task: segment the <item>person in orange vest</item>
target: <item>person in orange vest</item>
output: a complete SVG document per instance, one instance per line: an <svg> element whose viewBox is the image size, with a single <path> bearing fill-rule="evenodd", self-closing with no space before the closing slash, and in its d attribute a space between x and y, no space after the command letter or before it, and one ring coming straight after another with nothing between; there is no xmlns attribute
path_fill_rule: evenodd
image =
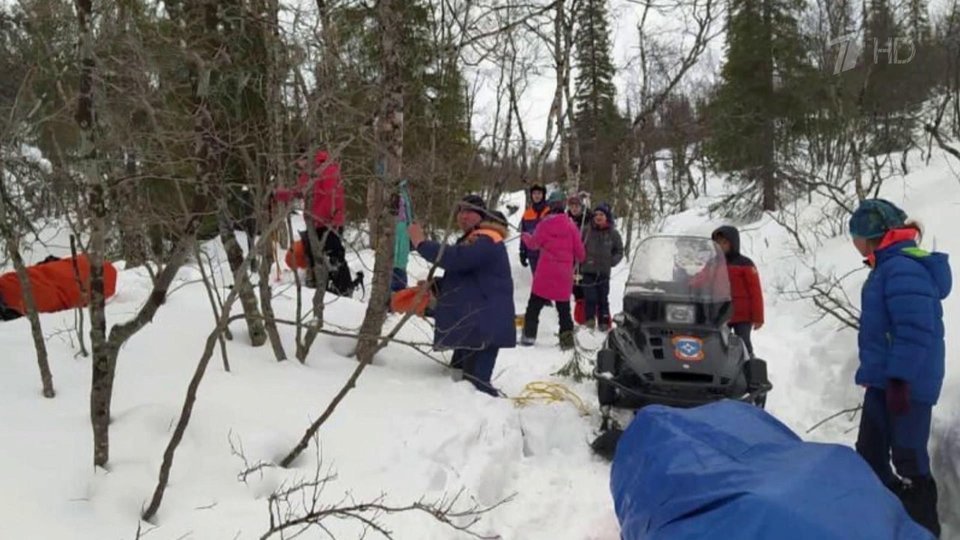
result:
<svg viewBox="0 0 960 540"><path fill-rule="evenodd" d="M504 242L507 232L507 221L499 212L488 210L483 199L476 195L468 195L462 199L457 208L457 224L463 234L454 245L444 245L427 239L421 226L415 222L408 229L410 240L416 251L426 260L444 270L443 277L434 279L431 285L436 296L434 349L439 350L454 350L451 366L480 391L495 397L500 393L490 382L500 348L512 348L516 346L515 314L513 299L514 293L508 254Z"/></svg>
<svg viewBox="0 0 960 540"><path fill-rule="evenodd" d="M526 210L522 217L521 224L521 233L533 234L537 226L550 212L550 207L546 200L546 190L544 186L536 184L529 189L531 204ZM520 262L523 267L529 266L534 274L535 273L539 257L539 253L534 250L528 250L527 246L522 242L520 242Z"/></svg>

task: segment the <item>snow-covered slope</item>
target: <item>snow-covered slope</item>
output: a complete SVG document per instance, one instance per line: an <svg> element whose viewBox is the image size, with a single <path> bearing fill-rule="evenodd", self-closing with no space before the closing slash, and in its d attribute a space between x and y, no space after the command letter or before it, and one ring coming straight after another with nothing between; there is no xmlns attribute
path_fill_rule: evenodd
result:
<svg viewBox="0 0 960 540"><path fill-rule="evenodd" d="M609 466L591 455L587 446L598 420L592 384L563 381L588 403L592 416L582 416L570 402L516 407L511 401L491 399L451 380L446 369L410 348L394 344L382 352L319 435L322 468L337 473L322 495L326 503L383 498L395 506L462 493L461 504L492 505L513 495L513 500L482 517L476 532L518 540L617 539L618 531L608 487ZM183 403L184 391L214 320L196 266L182 270L176 289L151 325L132 339L121 353L116 384L109 471L93 470L89 419L90 359L77 357L72 312L42 316L58 395L54 400L42 399L28 325L22 320L0 324L0 440L4 441L0 472L0 526L3 538L134 539L140 510L154 489L162 453ZM241 321L233 325L235 340L228 344L231 371L226 373L217 354L202 385L193 419L178 453L166 499L148 539L258 539L268 528L267 497L281 486L315 474L317 453L310 450L289 470L267 468L241 482L236 477L245 467L232 448L240 448L249 463L279 461L323 409L355 368L350 339L321 336L304 366L294 360L277 364L268 348L249 348ZM790 244L790 234L771 221L744 226L744 251L758 263L767 293L768 323L754 338L759 354L768 359L775 386L767 408L801 434L824 416L857 404L860 394L851 380L856 360L855 336L827 320L811 325L815 310L785 292L810 277ZM953 238L960 187L947 162L936 160L903 179L889 182L885 194L924 222L938 249L960 254L960 238ZM960 313L960 295L947 300L948 380L942 404L936 409L934 453L946 510L960 505L960 376L954 344ZM568 358L556 349L556 312L545 310L538 346L501 352L494 383L513 397L530 381L547 380ZM149 277L141 270L121 271L118 295L108 305L111 323L129 318L148 293ZM448 539L465 537L421 514L396 514L381 519L400 539ZM809 250L819 269L844 272L861 264L847 239L840 237ZM708 233L721 222L707 215L705 199L692 209L665 221L665 233ZM362 301L338 299L325 310L330 326L356 330L366 308ZM852 443L856 423L841 417L809 435L814 440ZM291 274L285 272L274 286L278 316L293 319L295 306ZM531 282L528 269L514 267L517 313L523 311ZM429 342L430 326L419 320L399 333L403 340ZM359 537L357 524L333 519L327 524L338 538ZM612 308L620 309L626 266L614 270ZM587 350L599 346L600 337L583 333L580 340ZM414 257L411 278L425 277L427 266ZM293 329L280 327L285 346L292 356ZM351 263L372 264L372 254L366 251ZM817 221L816 202L805 211L804 219ZM516 265L517 238L507 241ZM859 276L850 280L849 289L855 299ZM325 538L318 529L302 538ZM522 205L522 193L505 202ZM956 531L960 516L951 516Z"/></svg>

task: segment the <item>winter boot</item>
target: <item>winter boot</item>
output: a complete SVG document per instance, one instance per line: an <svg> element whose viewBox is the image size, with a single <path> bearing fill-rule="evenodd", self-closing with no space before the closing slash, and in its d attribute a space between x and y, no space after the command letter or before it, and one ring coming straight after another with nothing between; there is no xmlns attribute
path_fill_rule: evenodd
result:
<svg viewBox="0 0 960 540"><path fill-rule="evenodd" d="M534 346L537 339L533 337L529 337L525 335L521 335L519 342L520 346L529 347Z"/></svg>
<svg viewBox="0 0 960 540"><path fill-rule="evenodd" d="M941 533L937 507L938 502L937 485L931 476L909 478L909 483L905 483L903 487L896 491L906 510L913 520L927 529L938 539Z"/></svg>
<svg viewBox="0 0 960 540"><path fill-rule="evenodd" d="M574 336L572 331L564 331L559 334L559 343L561 351L566 351L574 349L575 345Z"/></svg>
<svg viewBox="0 0 960 540"><path fill-rule="evenodd" d="M585 324L586 328L590 330L594 330L595 329L597 325L596 320L595 318L590 318L592 319L586 320Z"/></svg>
<svg viewBox="0 0 960 540"><path fill-rule="evenodd" d="M602 318L599 322L598 326L600 331L605 333L610 331L611 327L611 320L609 316Z"/></svg>

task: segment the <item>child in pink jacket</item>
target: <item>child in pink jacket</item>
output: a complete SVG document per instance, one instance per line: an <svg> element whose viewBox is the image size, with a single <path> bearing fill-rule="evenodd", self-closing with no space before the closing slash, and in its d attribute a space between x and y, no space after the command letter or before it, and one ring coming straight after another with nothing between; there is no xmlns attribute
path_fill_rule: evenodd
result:
<svg viewBox="0 0 960 540"><path fill-rule="evenodd" d="M533 234L523 234L522 239L528 250L539 251L539 258L534 277L531 295L527 305L520 345L531 346L536 342L540 311L552 302L557 306L560 322L560 345L563 350L571 349L574 345L570 299L574 282L574 266L585 260L585 251L578 228L565 213L565 198L562 193L554 192L549 196L550 214L538 224Z"/></svg>

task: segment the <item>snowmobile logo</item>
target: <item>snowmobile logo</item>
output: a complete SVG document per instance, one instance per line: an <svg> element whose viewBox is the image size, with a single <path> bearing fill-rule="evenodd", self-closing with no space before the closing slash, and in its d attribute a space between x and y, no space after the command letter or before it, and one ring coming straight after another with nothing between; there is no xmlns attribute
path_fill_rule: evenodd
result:
<svg viewBox="0 0 960 540"><path fill-rule="evenodd" d="M875 38L873 42L873 64L879 64L881 54L886 54L887 64L905 64L910 62L916 54L916 47L912 42L904 38L890 38L882 41ZM857 66L864 47L858 42L858 37L854 32L835 38L828 42L828 46L840 45L833 72L834 75L851 70ZM905 53L909 49L909 57L902 59L900 53Z"/></svg>
<svg viewBox="0 0 960 540"><path fill-rule="evenodd" d="M702 339L691 336L677 336L672 339L675 356L678 360L688 362L694 362L703 360L704 356Z"/></svg>

